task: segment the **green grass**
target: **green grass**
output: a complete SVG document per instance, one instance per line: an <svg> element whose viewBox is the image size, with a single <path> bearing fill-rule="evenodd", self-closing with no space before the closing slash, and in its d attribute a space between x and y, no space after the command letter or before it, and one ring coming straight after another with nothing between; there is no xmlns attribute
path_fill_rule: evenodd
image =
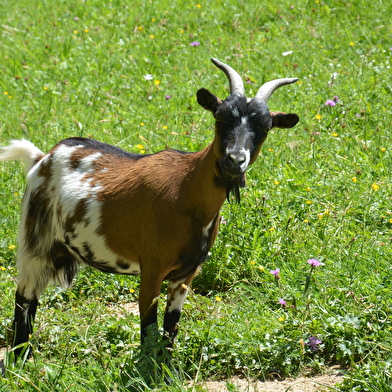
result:
<svg viewBox="0 0 392 392"><path fill-rule="evenodd" d="M5 378L0 379L0 391L95 391L169 389L175 391L191 390L185 380L225 379L235 374L258 379L324 371L329 364L340 364L348 370L339 391L390 391L392 383L391 245L392 237L391 168L391 108L392 4L388 1L247 1L136 1L132 2L5 0L0 4L0 144L14 138L27 138L46 151L64 137L79 136L92 137L134 152L152 153L168 147L189 151L203 149L213 138L213 117L196 104L196 89L204 87L223 98L229 93L226 77L209 62L212 56L230 64L244 77L247 94L252 97L263 82L278 77L299 77L299 83L278 90L270 100L270 109L298 113L301 122L293 129L271 132L256 163L252 166L240 205L225 204L221 212L225 220L211 255L185 303L174 359L178 375L156 365L151 381L142 374L154 365L139 360L139 319L135 316L118 317L109 305L137 300L138 278L107 275L91 270L83 271L70 292L48 289L42 297L32 341L36 352L33 361L23 368L10 366ZM12 318L15 286L15 246L21 199L25 184L23 170L19 162L0 165L0 310L1 316L0 345L5 347ZM306 261L314 256L324 264L312 271ZM314 353L308 343L313 335L322 341ZM329 108L324 102L338 95L338 105ZM162 379L171 376L172 386L163 387ZM269 271L280 268L279 281ZM287 302L286 308L279 304L280 297ZM159 310L165 307L163 294Z"/></svg>

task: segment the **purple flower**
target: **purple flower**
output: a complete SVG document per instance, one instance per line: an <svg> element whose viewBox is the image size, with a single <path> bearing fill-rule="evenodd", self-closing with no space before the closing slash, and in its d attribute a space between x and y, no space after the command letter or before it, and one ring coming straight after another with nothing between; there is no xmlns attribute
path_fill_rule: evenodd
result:
<svg viewBox="0 0 392 392"><path fill-rule="evenodd" d="M287 305L286 301L282 298L279 299L279 303L282 307L286 307Z"/></svg>
<svg viewBox="0 0 392 392"><path fill-rule="evenodd" d="M318 345L322 343L322 340L314 336L310 336L308 339L308 344L312 352L317 352L319 348Z"/></svg>
<svg viewBox="0 0 392 392"><path fill-rule="evenodd" d="M333 99L333 100L336 104L339 100L339 97L338 96L334 96Z"/></svg>
<svg viewBox="0 0 392 392"><path fill-rule="evenodd" d="M325 105L330 106L332 107L336 105L336 102L333 100L328 99L325 103Z"/></svg>
<svg viewBox="0 0 392 392"><path fill-rule="evenodd" d="M74 17L74 21L79 21L79 18L78 17Z"/></svg>
<svg viewBox="0 0 392 392"><path fill-rule="evenodd" d="M195 41L195 42L190 43L191 46L195 47L200 45L200 42Z"/></svg>
<svg viewBox="0 0 392 392"><path fill-rule="evenodd" d="M310 258L312 259L307 260L307 263L311 265L313 267L317 267L323 265L323 263L322 263L318 260L314 258Z"/></svg>
<svg viewBox="0 0 392 392"><path fill-rule="evenodd" d="M278 268L274 269L276 270L271 270L270 273L274 275L276 277L279 275L280 271L280 269Z"/></svg>
<svg viewBox="0 0 392 392"><path fill-rule="evenodd" d="M165 95L165 99L167 100L171 99L171 95Z"/></svg>

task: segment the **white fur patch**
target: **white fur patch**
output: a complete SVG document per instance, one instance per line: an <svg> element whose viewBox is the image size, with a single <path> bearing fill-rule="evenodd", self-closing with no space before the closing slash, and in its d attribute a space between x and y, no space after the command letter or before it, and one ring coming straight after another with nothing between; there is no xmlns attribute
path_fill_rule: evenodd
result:
<svg viewBox="0 0 392 392"><path fill-rule="evenodd" d="M166 310L169 313L175 310L177 310L181 312L188 290L189 289L185 289L186 286L180 281L181 282L175 281L177 282L170 282L168 290L173 290L173 294L168 298L169 302L169 305Z"/></svg>

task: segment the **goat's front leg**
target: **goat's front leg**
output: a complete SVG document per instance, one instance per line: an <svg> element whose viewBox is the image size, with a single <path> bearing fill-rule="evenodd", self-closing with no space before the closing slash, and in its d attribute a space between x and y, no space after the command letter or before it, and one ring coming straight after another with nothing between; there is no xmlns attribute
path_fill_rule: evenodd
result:
<svg viewBox="0 0 392 392"><path fill-rule="evenodd" d="M193 280L194 274L193 274L183 279L171 280L168 288L167 299L167 305L164 318L164 337L167 341L166 347L170 349L173 347L174 339L176 338L178 331L178 326L182 309L184 302L186 296L188 291L188 287Z"/></svg>

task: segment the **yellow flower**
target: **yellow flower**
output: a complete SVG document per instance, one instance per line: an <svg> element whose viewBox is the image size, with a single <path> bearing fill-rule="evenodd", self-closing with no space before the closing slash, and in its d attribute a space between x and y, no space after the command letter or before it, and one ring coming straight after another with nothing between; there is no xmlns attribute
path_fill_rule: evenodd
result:
<svg viewBox="0 0 392 392"><path fill-rule="evenodd" d="M350 42L350 46L354 46L356 44L354 42Z"/></svg>
<svg viewBox="0 0 392 392"><path fill-rule="evenodd" d="M355 182L353 183L357 182L357 178L356 177L353 177L351 178L352 182Z"/></svg>
<svg viewBox="0 0 392 392"><path fill-rule="evenodd" d="M274 183L275 185L279 185L280 182L277 180L275 180Z"/></svg>
<svg viewBox="0 0 392 392"><path fill-rule="evenodd" d="M334 132L332 134L333 137L337 137L338 135L338 133Z"/></svg>
<svg viewBox="0 0 392 392"><path fill-rule="evenodd" d="M263 266L259 266L259 270L262 272L264 272L264 267Z"/></svg>
<svg viewBox="0 0 392 392"><path fill-rule="evenodd" d="M273 228L272 226L269 230L270 232L271 230L271 232L275 230L274 226Z"/></svg>
<svg viewBox="0 0 392 392"><path fill-rule="evenodd" d="M154 22L157 20L154 18L152 18L151 21Z"/></svg>
<svg viewBox="0 0 392 392"><path fill-rule="evenodd" d="M16 245L11 245L8 247L10 250L14 250L16 247Z"/></svg>
<svg viewBox="0 0 392 392"><path fill-rule="evenodd" d="M324 212L324 215L329 215L330 213L330 212L327 208Z"/></svg>
<svg viewBox="0 0 392 392"><path fill-rule="evenodd" d="M305 190L309 192L310 190L311 192L311 188L309 187L308 186Z"/></svg>
<svg viewBox="0 0 392 392"><path fill-rule="evenodd" d="M307 200L306 202L309 206L310 204L311 206L312 202L311 200Z"/></svg>
<svg viewBox="0 0 392 392"><path fill-rule="evenodd" d="M323 214L318 214L318 218L320 221L323 217Z"/></svg>
<svg viewBox="0 0 392 392"><path fill-rule="evenodd" d="M0 270L3 271L7 270L6 269L5 267L1 266L0 265Z"/></svg>
<svg viewBox="0 0 392 392"><path fill-rule="evenodd" d="M77 30L74 30L73 33L74 34L76 35L78 32Z"/></svg>
<svg viewBox="0 0 392 392"><path fill-rule="evenodd" d="M378 190L380 187L378 184L374 183L372 184L372 188L374 191L378 191Z"/></svg>
<svg viewBox="0 0 392 392"><path fill-rule="evenodd" d="M280 316L278 320L281 322L283 322L285 319L283 316L281 318Z"/></svg>
<svg viewBox="0 0 392 392"><path fill-rule="evenodd" d="M270 152L275 151L271 148L268 148L269 153Z"/></svg>
<svg viewBox="0 0 392 392"><path fill-rule="evenodd" d="M386 150L386 148L381 148L380 150L383 152L387 151Z"/></svg>
<svg viewBox="0 0 392 392"><path fill-rule="evenodd" d="M144 148L144 146L140 144L137 144L136 146L139 150L143 150Z"/></svg>
<svg viewBox="0 0 392 392"><path fill-rule="evenodd" d="M322 116L319 114L318 114L314 117L318 120L321 120Z"/></svg>
<svg viewBox="0 0 392 392"><path fill-rule="evenodd" d="M179 33L182 34L184 33L184 30L183 29L179 29Z"/></svg>
<svg viewBox="0 0 392 392"><path fill-rule="evenodd" d="M306 219L302 222L307 223L309 223L309 221L310 220Z"/></svg>
<svg viewBox="0 0 392 392"><path fill-rule="evenodd" d="M45 91L49 89L48 88L47 86L44 86L44 89Z"/></svg>
<svg viewBox="0 0 392 392"><path fill-rule="evenodd" d="M156 38L154 36L154 35L151 34L149 37L152 39Z"/></svg>
<svg viewBox="0 0 392 392"><path fill-rule="evenodd" d="M143 26L139 26L138 25L137 30L142 31L143 30Z"/></svg>
<svg viewBox="0 0 392 392"><path fill-rule="evenodd" d="M198 8L199 8L203 7L199 4L196 4L197 9Z"/></svg>
<svg viewBox="0 0 392 392"><path fill-rule="evenodd" d="M4 95L8 95L9 93L6 91L4 91Z"/></svg>
<svg viewBox="0 0 392 392"><path fill-rule="evenodd" d="M389 218L389 223L392 223L392 217L390 220Z"/></svg>
<svg viewBox="0 0 392 392"><path fill-rule="evenodd" d="M163 129L166 129L164 130L168 129L168 126L164 125L166 126L163 126Z"/></svg>
<svg viewBox="0 0 392 392"><path fill-rule="evenodd" d="M88 29L84 29L84 32L87 33L90 31Z"/></svg>
<svg viewBox="0 0 392 392"><path fill-rule="evenodd" d="M140 123L140 126L144 126L145 124L144 123Z"/></svg>
<svg viewBox="0 0 392 392"><path fill-rule="evenodd" d="M253 260L251 260L250 263L251 265L255 265L257 263Z"/></svg>
<svg viewBox="0 0 392 392"><path fill-rule="evenodd" d="M160 83L160 81L158 80L154 80L155 85L159 85Z"/></svg>
<svg viewBox="0 0 392 392"><path fill-rule="evenodd" d="M131 288L130 287L129 291L131 294L136 292L135 291L135 290Z"/></svg>
<svg viewBox="0 0 392 392"><path fill-rule="evenodd" d="M216 295L215 300L219 302L220 301L222 301L222 298L218 296L217 297Z"/></svg>

